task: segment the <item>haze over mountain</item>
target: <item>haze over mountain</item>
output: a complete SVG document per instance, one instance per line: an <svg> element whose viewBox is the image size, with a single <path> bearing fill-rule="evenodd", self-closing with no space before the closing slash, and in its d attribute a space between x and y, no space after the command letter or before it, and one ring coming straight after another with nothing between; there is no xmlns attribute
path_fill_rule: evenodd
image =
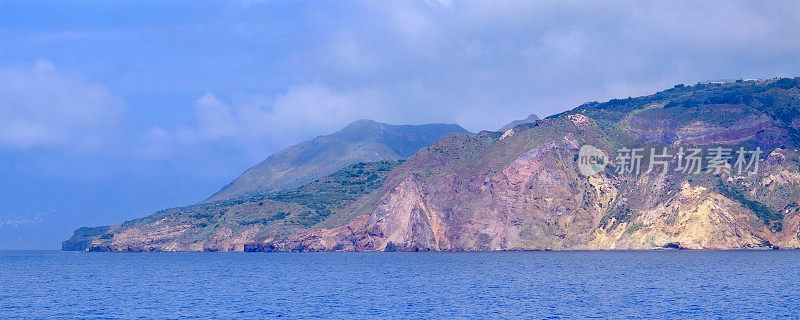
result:
<svg viewBox="0 0 800 320"><path fill-rule="evenodd" d="M521 124L530 123L541 119L535 114L530 114L526 119L516 120L513 121L500 128L500 129L497 131L504 132L508 130Z"/></svg>
<svg viewBox="0 0 800 320"><path fill-rule="evenodd" d="M475 135L451 132L402 163L389 161L355 164L308 185L289 191L262 194L161 211L148 217L110 226L79 229L63 246L63 250L122 251L425 251L622 249L650 249L671 248L706 249L800 248L800 78L776 79L678 86L647 96L583 104L575 109L502 132L485 131ZM645 170L628 172L613 170L622 160L613 156L619 149L637 147L674 150L702 148L702 159L713 160L708 150L719 148L760 150L758 172L736 172L735 156L720 159L718 172L707 168L697 172L670 167L666 170L647 170L648 162L641 162ZM577 166L580 147L589 144L609 156L610 168L589 178L580 174Z"/></svg>
<svg viewBox="0 0 800 320"><path fill-rule="evenodd" d="M285 148L271 155L265 160L250 168L232 182L210 197L204 202L209 202L228 199L247 193L267 193L293 189L325 176L354 163L406 159L421 149L430 145L448 133L470 133L456 124L391 125L370 120L359 120L332 134L317 137L312 140Z"/></svg>

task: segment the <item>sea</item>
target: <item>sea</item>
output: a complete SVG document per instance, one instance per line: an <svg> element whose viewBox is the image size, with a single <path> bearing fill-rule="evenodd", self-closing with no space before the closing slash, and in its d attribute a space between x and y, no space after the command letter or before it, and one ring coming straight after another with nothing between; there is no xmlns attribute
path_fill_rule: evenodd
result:
<svg viewBox="0 0 800 320"><path fill-rule="evenodd" d="M421 319L800 319L800 251L674 251L465 252L367 253L84 253L49 251L0 251L0 319Z"/></svg>

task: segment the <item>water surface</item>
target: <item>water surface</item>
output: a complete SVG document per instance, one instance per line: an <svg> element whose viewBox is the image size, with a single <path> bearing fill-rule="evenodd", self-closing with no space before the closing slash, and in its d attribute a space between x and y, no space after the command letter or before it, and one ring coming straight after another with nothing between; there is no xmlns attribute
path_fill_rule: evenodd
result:
<svg viewBox="0 0 800 320"><path fill-rule="evenodd" d="M133 254L0 251L0 318L337 318L341 319L430 318L744 318L800 318L800 251L660 251L638 252L496 252L474 253L149 253Z"/></svg>

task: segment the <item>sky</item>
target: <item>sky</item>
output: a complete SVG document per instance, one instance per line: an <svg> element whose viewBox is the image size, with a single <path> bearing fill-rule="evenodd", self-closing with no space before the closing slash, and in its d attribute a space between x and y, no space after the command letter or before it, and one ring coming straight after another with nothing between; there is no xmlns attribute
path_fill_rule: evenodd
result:
<svg viewBox="0 0 800 320"><path fill-rule="evenodd" d="M682 83L689 84L710 80L800 76L800 2L681 2L662 2L394 1L221 1L83 1L29 2L1 1L0 6L0 249L58 249L77 227L112 224L150 214L156 210L199 202L274 151L336 130L357 119L365 118L394 124L457 123L471 131L492 130L533 113L542 117L564 111L586 102L645 95Z"/></svg>

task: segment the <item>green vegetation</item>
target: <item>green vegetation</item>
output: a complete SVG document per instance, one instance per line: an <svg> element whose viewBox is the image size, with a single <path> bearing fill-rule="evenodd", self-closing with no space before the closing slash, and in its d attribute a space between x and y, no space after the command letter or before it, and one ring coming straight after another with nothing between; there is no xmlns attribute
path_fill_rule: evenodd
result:
<svg viewBox="0 0 800 320"><path fill-rule="evenodd" d="M759 202L747 199L743 194L732 186L728 186L721 181L718 181L716 189L723 195L738 202L751 211L762 220L764 224L768 226L775 231L782 231L782 225L781 220L784 218L780 212L775 212L765 205Z"/></svg>
<svg viewBox="0 0 800 320"><path fill-rule="evenodd" d="M405 160L393 161L363 162L351 165L328 176L290 191L266 194L251 194L232 199L162 210L146 217L125 222L115 227L80 228L64 247L80 251L90 244L93 239L111 242L114 231L132 227L149 228L157 221L164 220L167 224L178 225L190 224L194 228L184 234L185 241L190 242L209 237L221 226L236 229L258 224L283 235L298 227L311 227L363 196L379 188L388 175Z"/></svg>
<svg viewBox="0 0 800 320"><path fill-rule="evenodd" d="M71 251L82 251L88 248L94 238L110 239L107 233L111 227L108 226L102 226L98 227L81 227L76 230L71 238L62 244L62 250Z"/></svg>
<svg viewBox="0 0 800 320"><path fill-rule="evenodd" d="M746 107L741 112L759 111L781 121L778 126L789 129L790 133L796 138L797 130L791 127L791 122L800 116L800 102L796 99L792 98L793 94L787 94L782 90L795 90L794 96L800 88L800 78L783 78L774 80L754 81L740 81L728 83L702 83L692 86L678 85L672 88L647 96L623 99L613 99L604 103L592 102L586 103L570 111L548 117L555 118L568 114L582 113L590 117L602 127L611 128L617 128L621 121L633 112L644 109L648 105L663 104L662 110L676 109L674 111L662 112L663 118L655 114L648 115L648 120L657 120L662 119L684 124L688 121L697 120L696 116L706 116L701 120L710 120L714 123L737 116L732 114L715 112L708 106L717 105L739 106ZM674 119L679 116L683 119Z"/></svg>
<svg viewBox="0 0 800 320"><path fill-rule="evenodd" d="M277 213L268 219L266 220L270 221L281 220L285 218L290 215L290 212L279 212Z"/></svg>
<svg viewBox="0 0 800 320"><path fill-rule="evenodd" d="M625 233L630 235L641 229L642 225L639 223L637 223L628 228Z"/></svg>
<svg viewBox="0 0 800 320"><path fill-rule="evenodd" d="M300 188L290 191L261 196L274 201L296 203L311 209L300 213L290 221L308 227L320 222L337 210L378 188L393 169L404 161L395 161L363 162L354 164L315 182ZM283 219L288 215L276 219Z"/></svg>

